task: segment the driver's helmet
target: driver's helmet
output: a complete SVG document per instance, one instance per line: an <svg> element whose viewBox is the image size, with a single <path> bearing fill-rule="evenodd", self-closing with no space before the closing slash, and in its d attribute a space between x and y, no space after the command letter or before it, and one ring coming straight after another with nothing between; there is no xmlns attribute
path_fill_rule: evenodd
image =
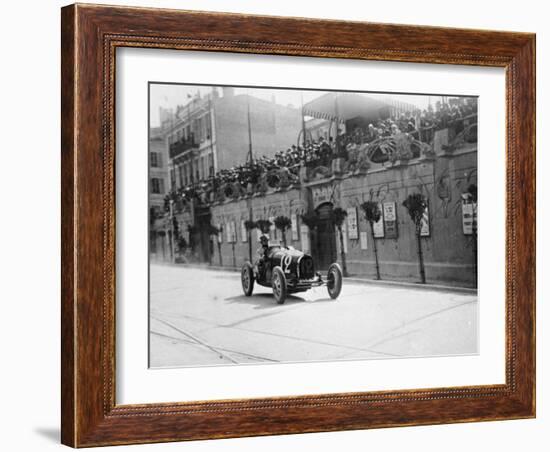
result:
<svg viewBox="0 0 550 452"><path fill-rule="evenodd" d="M262 235L260 238L260 242L262 246L267 247L269 244L269 237L266 235Z"/></svg>

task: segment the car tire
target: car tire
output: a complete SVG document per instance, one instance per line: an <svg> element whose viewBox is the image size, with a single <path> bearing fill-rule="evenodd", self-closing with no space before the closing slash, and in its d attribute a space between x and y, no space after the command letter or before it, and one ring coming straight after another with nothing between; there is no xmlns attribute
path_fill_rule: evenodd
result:
<svg viewBox="0 0 550 452"><path fill-rule="evenodd" d="M241 270L241 278L242 288L245 296L251 296L253 292L254 284L254 275L253 268L250 262L246 262L243 266Z"/></svg>
<svg viewBox="0 0 550 452"><path fill-rule="evenodd" d="M343 278L343 274L340 266L338 263L334 263L329 266L327 277L327 288L329 295L332 299L336 299L340 294L342 287Z"/></svg>
<svg viewBox="0 0 550 452"><path fill-rule="evenodd" d="M272 287L274 296L278 304L284 304L285 300L286 300L287 290L286 278L283 271L281 267L277 266L272 269Z"/></svg>

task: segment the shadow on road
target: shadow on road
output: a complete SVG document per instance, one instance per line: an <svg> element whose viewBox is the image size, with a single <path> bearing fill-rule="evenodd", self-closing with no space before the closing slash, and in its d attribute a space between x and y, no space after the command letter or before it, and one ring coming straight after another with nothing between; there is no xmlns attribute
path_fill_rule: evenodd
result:
<svg viewBox="0 0 550 452"><path fill-rule="evenodd" d="M283 306L278 304L277 304L273 295L269 293L258 293L260 294L255 294L249 297L242 295L234 296L223 299L231 303L236 303L252 305L256 306L256 309L268 309L275 308ZM290 305L300 303L305 303L307 300L297 296L293 295L288 295L285 301L284 305Z"/></svg>
<svg viewBox="0 0 550 452"><path fill-rule="evenodd" d="M337 302L329 297L312 300L307 300L299 296L291 294L287 296L284 305L277 304L274 297L271 293L258 293L248 297L244 295L233 296L225 298L224 300L231 303L237 303L255 306L255 309L267 309L280 308L286 305L296 305L302 303L304 303Z"/></svg>

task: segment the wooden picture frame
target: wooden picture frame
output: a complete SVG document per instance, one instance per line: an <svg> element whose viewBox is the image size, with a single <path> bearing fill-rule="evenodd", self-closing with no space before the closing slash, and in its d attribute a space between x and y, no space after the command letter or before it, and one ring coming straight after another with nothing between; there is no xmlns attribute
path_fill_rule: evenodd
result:
<svg viewBox="0 0 550 452"><path fill-rule="evenodd" d="M383 427L526 418L535 417L535 34L228 14L76 4L62 8L62 368L62 443L75 447L360 429ZM119 47L135 47L321 57L502 67L506 70L506 384L500 385L336 394L291 397L121 406L115 404L115 130L115 50Z"/></svg>

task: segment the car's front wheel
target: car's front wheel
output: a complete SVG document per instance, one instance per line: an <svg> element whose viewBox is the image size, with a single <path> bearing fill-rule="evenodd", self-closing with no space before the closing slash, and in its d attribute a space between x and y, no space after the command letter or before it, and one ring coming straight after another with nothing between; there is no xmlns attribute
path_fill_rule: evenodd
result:
<svg viewBox="0 0 550 452"><path fill-rule="evenodd" d="M274 296L278 304L283 304L285 301L287 293L287 288L286 279L283 271L281 267L277 266L273 268L272 275L272 287Z"/></svg>
<svg viewBox="0 0 550 452"><path fill-rule="evenodd" d="M342 286L343 276L341 268L338 263L334 263L329 266L327 277L327 288L329 295L332 299L336 299L339 295L341 291Z"/></svg>
<svg viewBox="0 0 550 452"><path fill-rule="evenodd" d="M254 278L253 269L252 265L247 261L243 266L241 272L241 280L243 291L246 296L251 296L253 291L254 283Z"/></svg>

